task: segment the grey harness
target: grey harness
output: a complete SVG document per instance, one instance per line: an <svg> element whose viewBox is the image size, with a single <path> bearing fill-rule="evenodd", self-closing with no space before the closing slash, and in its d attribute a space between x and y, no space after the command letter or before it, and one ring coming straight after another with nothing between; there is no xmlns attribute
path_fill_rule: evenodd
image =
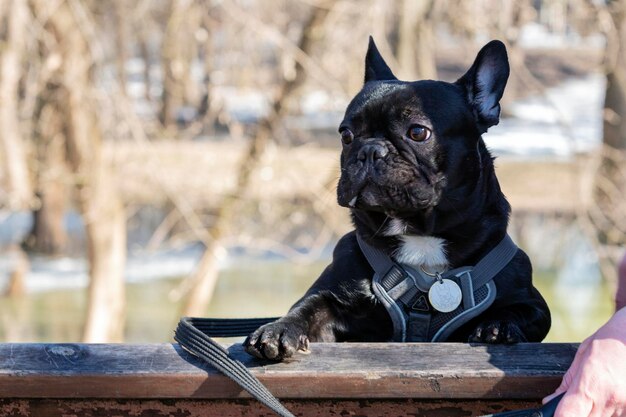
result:
<svg viewBox="0 0 626 417"><path fill-rule="evenodd" d="M493 278L510 262L517 252L518 248L508 235L473 267L460 267L441 274L439 278L453 280L461 288L462 300L459 306L451 312L443 313L433 308L428 299L428 292L436 280L422 271L418 271L408 265L396 263L392 258L380 250L368 244L357 233L357 242L375 273L372 282L373 291L378 299L385 307L393 322L393 342L439 342L447 340L454 331L486 310L496 298L496 288Z"/></svg>

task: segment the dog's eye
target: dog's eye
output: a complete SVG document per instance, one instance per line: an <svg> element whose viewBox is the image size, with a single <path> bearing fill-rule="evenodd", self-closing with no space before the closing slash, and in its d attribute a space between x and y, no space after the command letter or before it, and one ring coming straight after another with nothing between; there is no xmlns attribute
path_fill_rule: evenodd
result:
<svg viewBox="0 0 626 417"><path fill-rule="evenodd" d="M351 143L353 141L354 137L353 133L348 129L342 129L340 132L341 138L343 143L347 145Z"/></svg>
<svg viewBox="0 0 626 417"><path fill-rule="evenodd" d="M425 141L430 138L431 134L430 129L420 125L412 125L407 132L407 136L412 140L417 142L421 142Z"/></svg>

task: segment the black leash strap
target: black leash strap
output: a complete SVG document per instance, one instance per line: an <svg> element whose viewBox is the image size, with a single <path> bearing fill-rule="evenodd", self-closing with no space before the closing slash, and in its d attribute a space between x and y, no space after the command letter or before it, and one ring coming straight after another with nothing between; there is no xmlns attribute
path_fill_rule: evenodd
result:
<svg viewBox="0 0 626 417"><path fill-rule="evenodd" d="M274 321L279 318L245 319L225 319L191 318L185 317L180 320L175 332L174 338L183 348L211 365L230 378L259 401L282 417L295 417L269 391L242 363L228 355L228 351L218 343L211 339L211 337L221 337L244 336L255 330L262 325Z"/></svg>
<svg viewBox="0 0 626 417"><path fill-rule="evenodd" d="M180 320L176 329L174 338L184 349L212 366L230 378L259 401L282 417L294 417L266 387L239 361L231 357L226 349L210 337L222 337L245 336L252 332L262 325L275 321L279 317L269 318L243 319L228 319L194 318L185 317ZM556 408L563 395L561 394L540 408L511 411L481 417L553 417Z"/></svg>
<svg viewBox="0 0 626 417"><path fill-rule="evenodd" d="M232 337L247 336L262 326L275 321L281 317L257 318L229 319L223 318L187 318L180 319L182 323L184 321L209 337Z"/></svg>

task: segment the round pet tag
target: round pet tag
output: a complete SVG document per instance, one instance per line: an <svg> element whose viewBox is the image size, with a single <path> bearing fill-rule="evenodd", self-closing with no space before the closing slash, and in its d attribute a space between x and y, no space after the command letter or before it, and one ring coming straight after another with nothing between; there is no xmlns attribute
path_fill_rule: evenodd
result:
<svg viewBox="0 0 626 417"><path fill-rule="evenodd" d="M430 288L428 294L431 305L438 311L445 313L453 311L460 305L462 298L462 293L460 288L454 281L447 279L439 279Z"/></svg>

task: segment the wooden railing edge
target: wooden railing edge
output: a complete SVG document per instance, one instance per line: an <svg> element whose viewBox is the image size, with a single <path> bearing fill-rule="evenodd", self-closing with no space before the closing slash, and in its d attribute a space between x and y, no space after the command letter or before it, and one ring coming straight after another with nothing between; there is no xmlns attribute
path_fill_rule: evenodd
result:
<svg viewBox="0 0 626 417"><path fill-rule="evenodd" d="M500 399L539 399L555 388L574 357L577 344L521 344L508 346L455 344L312 344L310 355L299 354L292 360L282 363L263 362L248 356L237 343L228 347L232 356L244 363L278 398L303 400L312 399ZM0 399L35 398L80 399L85 398L132 399L185 399L236 400L249 397L236 384L201 362L175 344L10 344L0 344Z"/></svg>

